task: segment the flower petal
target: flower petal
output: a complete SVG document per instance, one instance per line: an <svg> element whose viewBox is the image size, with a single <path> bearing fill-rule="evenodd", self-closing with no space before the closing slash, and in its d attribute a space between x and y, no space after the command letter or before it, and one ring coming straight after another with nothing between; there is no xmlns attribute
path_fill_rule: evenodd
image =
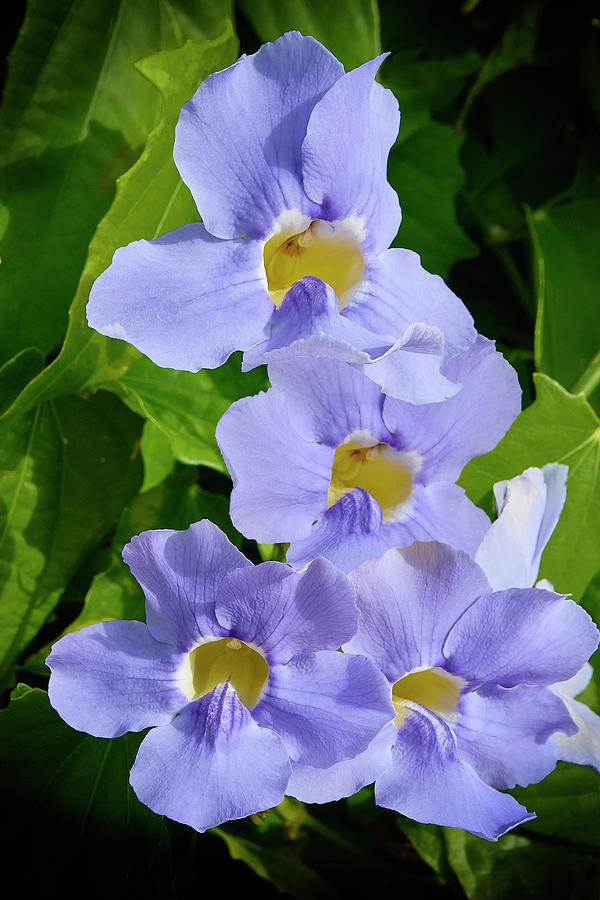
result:
<svg viewBox="0 0 600 900"><path fill-rule="evenodd" d="M600 773L600 717L590 709L582 702L572 699L563 698L569 713L578 730L572 735L557 733L551 738L558 759L581 765L591 765Z"/></svg>
<svg viewBox="0 0 600 900"><path fill-rule="evenodd" d="M186 531L158 530L145 532L133 538L123 551L123 557L145 593L148 628L156 640L177 646L183 651L191 650L201 636L225 634L215 618L214 611L218 587L223 578L233 569L253 566L246 558L209 519L192 524Z"/></svg>
<svg viewBox="0 0 600 900"><path fill-rule="evenodd" d="M262 698L253 711L255 720L280 734L293 761L323 768L362 752L394 714L388 682L369 660L362 657L343 654L335 651L322 651L314 654L297 656L284 666L271 667L268 684Z"/></svg>
<svg viewBox="0 0 600 900"><path fill-rule="evenodd" d="M216 687L210 694L187 706L169 725L153 729L142 742L130 774L130 782L139 800L157 813L191 826L201 832L229 820L244 817L277 805L282 802L290 771L288 754L280 738L271 731L257 725L228 683Z"/></svg>
<svg viewBox="0 0 600 900"><path fill-rule="evenodd" d="M306 440L316 440L334 448L342 444L350 434L361 431L367 433L376 441L390 442L391 436L383 421L381 413L384 397L379 387L363 375L338 359L322 359L300 358L269 365L268 370L272 386L283 393L290 418L296 431Z"/></svg>
<svg viewBox="0 0 600 900"><path fill-rule="evenodd" d="M389 545L381 535L382 515L380 504L364 490L357 488L344 495L331 507L324 514L313 527L309 537L291 542L286 558L288 563L298 567L303 566L320 556L327 558L344 573L349 573L364 561L379 556L387 550Z"/></svg>
<svg viewBox="0 0 600 900"><path fill-rule="evenodd" d="M230 512L233 523L245 535L264 542L275 542L292 540L309 535L312 523L326 510L334 453L330 447L303 439L296 431L290 416L290 400L274 389L235 402L223 416L217 426L216 438L234 483Z"/></svg>
<svg viewBox="0 0 600 900"><path fill-rule="evenodd" d="M480 336L470 349L445 363L444 374L452 381L464 385L458 394L441 403L418 406L387 398L384 405L383 418L388 427L396 436L396 443L402 450L402 445L418 452L423 458L422 480L429 482L441 480L455 481L466 463L475 457L492 449L503 436L519 413L521 392L515 371L494 348L494 343Z"/></svg>
<svg viewBox="0 0 600 900"><path fill-rule="evenodd" d="M437 327L415 322L390 346L382 336L372 334L339 313L339 302L332 288L317 278L306 277L293 285L272 317L269 338L244 353L243 371L247 371L261 364L271 364L300 357L339 359L349 363L383 388L387 395L413 403L433 403L452 396L460 390L460 385L453 384L439 371L443 361L443 335Z"/></svg>
<svg viewBox="0 0 600 900"><path fill-rule="evenodd" d="M514 587L529 588L535 583L539 569L541 555L556 525L566 497L567 466L552 463L540 468L529 468L520 475L494 485L498 517L489 529L477 551L476 560L486 573L493 589L502 590Z"/></svg>
<svg viewBox="0 0 600 900"><path fill-rule="evenodd" d="M466 611L451 630L444 645L445 668L473 683L490 683L508 687L524 684L548 685L568 679L578 671L598 645L599 633L591 618L583 608L560 595L535 588L502 591L483 596Z"/></svg>
<svg viewBox="0 0 600 900"><path fill-rule="evenodd" d="M392 684L414 669L444 665L442 649L448 633L464 611L483 593L489 590L484 574L467 555L443 544L431 543L416 543L404 550L392 549L378 559L365 563L351 573L350 578L355 587L360 615L358 634L343 648L350 652L363 654L374 661Z"/></svg>
<svg viewBox="0 0 600 900"><path fill-rule="evenodd" d="M477 336L470 313L459 298L450 290L439 276L430 273L422 267L419 256L410 250L393 248L370 259L363 280L358 288L351 305L346 306L344 313L348 318L372 332L390 337L392 341L414 322L422 322L438 327L444 335L446 359L463 352L473 343Z"/></svg>
<svg viewBox="0 0 600 900"><path fill-rule="evenodd" d="M264 337L264 331L274 306L267 292L260 244L252 241L223 241L211 236L201 223L183 226L152 241L136 241L116 251L112 263L93 285L87 308L89 326L103 334L128 341L144 353L158 365L196 372L201 368L219 367L233 351L248 348Z"/></svg>
<svg viewBox="0 0 600 900"><path fill-rule="evenodd" d="M366 785L374 782L392 763L392 750L397 730L392 721L383 728L366 749L353 758L343 760L327 768L320 768L294 763L292 767L292 773L286 794L308 803L323 803L335 801L352 795Z"/></svg>
<svg viewBox="0 0 600 900"><path fill-rule="evenodd" d="M446 482L436 482L426 485L415 484L406 512L399 521L386 523L382 531L382 536L391 547L404 547L416 540L424 542L434 540L449 544L458 550L464 550L473 558L489 526L489 520L484 512L473 504L467 497L463 489L457 485Z"/></svg>
<svg viewBox="0 0 600 900"><path fill-rule="evenodd" d="M468 762L485 782L499 788L513 788L518 784L523 786L540 781L556 767L557 754L552 741L547 739L558 730L572 735L576 728L563 702L545 687L518 686L509 690L492 687L464 694L459 705L459 713L454 727L459 754L462 760Z"/></svg>
<svg viewBox="0 0 600 900"><path fill-rule="evenodd" d="M355 216L364 223L367 249L379 252L387 248L395 236L401 219L397 195L387 182L387 159L389 151L397 136L400 118L397 101L391 92L375 83L375 77L386 53L342 76L315 106L310 116L302 151L302 176L307 195L324 209L325 217L330 220L341 220Z"/></svg>
<svg viewBox="0 0 600 900"><path fill-rule="evenodd" d="M93 625L65 636L55 643L46 662L51 671L49 686L50 703L71 727L98 737L110 738L168 722L188 701L182 687L184 680L182 665L185 657L174 648L155 641L146 625L136 621L109 621Z"/></svg>
<svg viewBox="0 0 600 900"><path fill-rule="evenodd" d="M344 73L342 64L318 41L290 31L274 42L265 44L254 55L241 57L233 66L209 76L182 110L175 134L174 159L183 179L190 189L208 230L220 238L265 237L282 210L296 209L312 218L318 218L318 207L307 198L302 185L301 149L310 116L315 104Z"/></svg>
<svg viewBox="0 0 600 900"><path fill-rule="evenodd" d="M358 615L352 586L348 579L330 563L323 559L316 559L304 573L295 572L286 565L276 562L267 562L255 567L231 572L221 583L216 608L216 615L221 625L242 641L256 645L263 651L270 666L288 662L293 655L321 650L336 650L357 631Z"/></svg>
<svg viewBox="0 0 600 900"><path fill-rule="evenodd" d="M417 821L464 829L490 841L495 841L510 829L535 817L509 795L502 794L483 782L469 765L460 759L454 737L449 727L441 720L423 707L416 708L397 733L392 765L376 780L375 795L377 804L397 811Z"/></svg>

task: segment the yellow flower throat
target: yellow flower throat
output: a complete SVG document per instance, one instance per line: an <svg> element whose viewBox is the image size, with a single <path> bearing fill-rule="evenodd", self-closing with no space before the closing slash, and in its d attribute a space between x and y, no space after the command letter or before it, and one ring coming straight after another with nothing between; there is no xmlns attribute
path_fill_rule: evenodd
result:
<svg viewBox="0 0 600 900"><path fill-rule="evenodd" d="M236 638L224 638L207 642L198 646L188 654L186 662L187 673L187 686L186 693L190 700L196 700L209 693L219 684L229 681L243 704L250 709L256 706L268 677L268 664L261 654Z"/></svg>
<svg viewBox="0 0 600 900"><path fill-rule="evenodd" d="M378 443L366 446L358 441L349 441L336 448L328 494L328 508L356 486L365 490L380 504L384 522L392 520L398 512L398 508L408 500L412 492L413 473L405 461L406 456L393 450L388 444Z"/></svg>

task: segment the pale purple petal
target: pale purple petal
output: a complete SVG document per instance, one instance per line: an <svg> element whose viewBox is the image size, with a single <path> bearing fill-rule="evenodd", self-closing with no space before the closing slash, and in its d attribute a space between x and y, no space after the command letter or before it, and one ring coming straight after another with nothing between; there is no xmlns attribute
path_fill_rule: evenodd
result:
<svg viewBox="0 0 600 900"><path fill-rule="evenodd" d="M234 524L243 534L263 542L289 541L309 535L312 523L325 511L335 451L328 446L305 440L297 434L290 416L290 400L278 391L270 390L253 397L243 398L232 405L217 425L216 438L234 483L231 499L230 515Z"/></svg>
<svg viewBox="0 0 600 900"><path fill-rule="evenodd" d="M344 73L343 67L327 49L311 37L304 37L297 32L289 32L274 42L265 44L253 56L244 56L233 66L209 76L182 110L175 136L174 158L183 179L190 189L208 230L219 237L265 237L282 210L294 209L318 219L319 208L308 199L302 186L301 149L310 116L315 104Z"/></svg>
<svg viewBox="0 0 600 900"><path fill-rule="evenodd" d="M556 767L557 755L553 742L547 739L557 731L572 735L576 728L563 702L546 687L518 686L508 690L496 687L483 688L476 692L462 694L454 727L460 759L469 763L485 782L499 788L513 788L518 784L523 786L540 781Z"/></svg>
<svg viewBox="0 0 600 900"><path fill-rule="evenodd" d="M232 570L253 565L209 519L192 524L186 531L162 530L147 531L135 537L123 550L123 557L145 593L148 629L157 640L178 646L182 650L190 650L202 636L224 634L215 617L214 611L218 587L224 576Z"/></svg>
<svg viewBox="0 0 600 900"><path fill-rule="evenodd" d="M574 699L583 691L591 679L593 672L592 666L586 662L582 668L572 677L566 681L551 685L549 689L563 701L578 729L576 733L570 736L558 733L554 735L552 739L559 759L582 765L591 765L600 772L600 717L585 704Z"/></svg>
<svg viewBox="0 0 600 900"><path fill-rule="evenodd" d="M406 512L399 521L386 523L383 527L382 534L389 546L404 547L415 541L429 541L434 540L449 544L458 550L463 550L473 557L489 526L487 515L470 501L461 487L448 482L435 482L427 485L415 484Z"/></svg>
<svg viewBox="0 0 600 900"><path fill-rule="evenodd" d="M387 398L384 404L383 417L387 426L395 435L395 445L400 449L409 448L418 452L424 460L422 478L427 482L442 480L455 481L466 463L496 446L519 413L521 392L515 371L494 348L494 343L480 336L470 349L445 363L444 374L452 381L464 385L458 394L441 403L416 406Z"/></svg>
<svg viewBox="0 0 600 900"><path fill-rule="evenodd" d="M537 577L542 553L556 525L565 500L568 466L552 463L540 468L529 468L520 475L494 485L498 516L485 536L477 552L476 560L486 573L494 590L502 590L514 587L527 588L533 586Z"/></svg>
<svg viewBox="0 0 600 900"><path fill-rule="evenodd" d="M240 818L268 809L282 802L290 772L288 754L280 738L271 731L257 725L228 683L216 687L212 693L189 705L168 725L153 729L142 742L130 775L130 782L138 798L155 812L188 825L201 832L229 820Z"/></svg>
<svg viewBox="0 0 600 900"><path fill-rule="evenodd" d="M89 326L104 334L128 341L161 366L196 372L201 368L219 367L233 351L250 347L262 339L274 305L267 291L260 243L251 241L223 241L211 236L200 223L183 226L152 241L137 241L117 250L109 267L94 283L87 308Z"/></svg>
<svg viewBox="0 0 600 900"><path fill-rule="evenodd" d="M397 733L392 765L376 780L375 797L378 805L393 809L417 821L464 829L493 842L512 828L535 817L509 795L502 794L482 781L468 763L462 761L457 750L456 741L449 727L441 719L416 704L411 714Z"/></svg>
<svg viewBox="0 0 600 900"><path fill-rule="evenodd" d="M281 736L293 761L323 768L362 752L394 714L389 685L382 673L367 659L334 651L322 651L317 653L295 657L286 666L275 666L271 668L267 685L260 701L252 712L256 721L274 730Z"/></svg>
<svg viewBox="0 0 600 900"><path fill-rule="evenodd" d="M268 369L272 385L285 395L286 407L296 432L308 441L319 441L334 448L342 444L349 435L361 432L367 434L377 442L391 442L391 435L383 421L381 413L384 397L379 387L370 380L340 360L301 358L271 364Z"/></svg>
<svg viewBox="0 0 600 900"><path fill-rule="evenodd" d="M442 649L448 633L465 610L489 587L483 573L467 555L443 544L431 543L416 543L405 550L391 549L379 559L367 562L351 573L350 578L356 588L357 602L361 614L358 633L343 649L353 653L361 653L374 661L392 684L415 669L444 665Z"/></svg>
<svg viewBox="0 0 600 900"><path fill-rule="evenodd" d="M491 683L507 687L523 684L547 685L566 680L579 670L598 645L598 630L585 610L562 596L535 588L507 590L483 596L466 611L450 632L444 646L445 668L475 684Z"/></svg>
<svg viewBox="0 0 600 900"><path fill-rule="evenodd" d="M364 490L357 488L346 494L325 512L313 527L309 537L291 542L286 558L288 563L300 567L321 556L328 559L343 572L348 573L365 561L381 555L390 547L381 533L382 525L382 514L380 504Z"/></svg>
<svg viewBox="0 0 600 900"><path fill-rule="evenodd" d="M453 384L441 374L444 342L442 333L437 327L414 323L391 345L382 336L371 333L339 313L339 303L334 291L318 278L307 277L294 284L272 316L269 337L246 352L242 368L245 372L260 364L271 364L300 357L339 359L352 365L381 387L387 395L413 403L436 403L460 391L460 385Z"/></svg>
<svg viewBox="0 0 600 900"><path fill-rule="evenodd" d="M356 632L358 617L353 588L349 580L330 563L323 559L317 559L302 573L295 572L286 565L276 562L266 562L256 567L231 572L221 583L216 608L216 615L221 625L241 640L259 647L264 654L270 666L288 662L294 655L321 650L336 650Z"/></svg>
<svg viewBox="0 0 600 900"><path fill-rule="evenodd" d="M344 309L344 315L371 332L387 336L393 341L415 322L423 322L438 327L445 336L445 359L463 352L473 343L477 336L470 313L439 276L430 273L422 267L419 256L410 250L402 249L391 249L369 259L364 278L353 296L351 304Z"/></svg>
<svg viewBox="0 0 600 900"><path fill-rule="evenodd" d="M183 689L185 678L182 668L185 657L173 647L160 643L153 638L145 624L134 621L109 621L93 625L65 636L55 643L46 662L51 671L49 686L50 703L71 727L98 737L112 738L153 725L160 725L169 721L188 701Z"/></svg>
<svg viewBox="0 0 600 900"><path fill-rule="evenodd" d="M392 751L397 729L391 721L381 731L368 747L354 758L343 760L327 768L320 768L294 763L292 767L292 775L285 793L307 803L321 803L332 802L353 795L364 786L373 783L392 763Z"/></svg>
<svg viewBox="0 0 600 900"><path fill-rule="evenodd" d="M302 171L304 187L309 197L323 207L325 219L337 220L355 217L364 222L367 249L379 252L389 247L400 225L400 210L397 196L387 181L387 157L398 131L400 117L397 102L392 93L375 83L374 79L384 54L343 75L315 106L311 114L302 150Z"/></svg>

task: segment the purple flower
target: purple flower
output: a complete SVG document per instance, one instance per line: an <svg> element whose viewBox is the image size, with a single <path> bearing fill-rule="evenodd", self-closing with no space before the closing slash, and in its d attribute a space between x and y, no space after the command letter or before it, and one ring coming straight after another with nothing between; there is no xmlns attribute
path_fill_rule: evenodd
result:
<svg viewBox="0 0 600 900"><path fill-rule="evenodd" d="M484 571L493 589L500 590L511 587L533 587L538 576L541 555L557 524L566 496L567 466L551 463L541 468L529 468L520 475L494 485L498 517L490 527L474 557ZM580 671L567 681L551 685L550 689L562 699L578 729L574 734L555 733L551 739L558 758L569 762L593 766L600 772L600 717L575 698L588 684L593 674L592 667L586 662ZM545 579L537 583L537 587L554 590L553 585Z"/></svg>
<svg viewBox="0 0 600 900"><path fill-rule="evenodd" d="M555 767L557 756L551 735L572 735L577 729L563 702L549 686L573 677L598 644L598 632L587 613L565 597L535 588L492 592L483 572L466 554L439 543L417 543L405 550L392 550L358 568L350 577L355 586L361 616L357 635L344 646L344 652L363 654L374 661L387 677L397 715L392 726L387 725L361 757L320 771L300 764L296 765L287 791L300 799L325 801L343 796L375 778L375 802L419 821L463 828L491 841L533 816L515 800L497 790L539 781ZM392 754L385 766L385 752Z"/></svg>
<svg viewBox="0 0 600 900"><path fill-rule="evenodd" d="M401 221L397 196L387 181L387 156L399 128L399 108L393 95L374 81L383 55L346 74L340 62L316 40L292 31L224 70L209 76L182 110L175 137L174 159L193 196L204 224L188 224L153 241L140 240L116 251L112 265L94 283L88 307L89 325L104 334L129 341L159 365L194 371L220 366L234 349L246 350L265 340L281 318L275 313L291 287L305 276L316 276L335 290L343 319L363 330L367 344L356 349L386 352L416 323L425 323L420 352L431 354L431 341L437 340L436 355L446 359L466 349L476 337L470 314L439 277L427 273L411 250L388 249ZM412 387L402 387L404 354L392 354L386 365L386 382L395 382L405 400ZM438 373L436 400L448 396L454 389Z"/></svg>
<svg viewBox="0 0 600 900"><path fill-rule="evenodd" d="M321 768L361 752L394 714L385 679L368 659L340 654L337 649L356 632L358 614L350 581L325 560L317 560L302 575L277 562L253 566L211 522L204 520L181 532L167 530L142 533L126 546L122 555L146 594L147 625L133 621L110 621L87 627L56 642L47 661L51 671L49 694L51 704L71 727L103 738L155 726L142 741L129 778L138 798L153 810L202 831L229 819L245 816L281 803L289 781L291 760Z"/></svg>
<svg viewBox="0 0 600 900"><path fill-rule="evenodd" d="M514 420L521 404L517 376L490 342L480 336L468 351L444 364L448 376L464 385L460 393L440 403L415 405L387 397L369 378L339 360L300 358L269 365L272 390L234 403L217 425L217 438L234 483L230 515L240 532L263 542L291 542L287 560L298 567L322 555L346 572L392 547L405 546L416 540L443 540L474 555L490 525L487 516L467 499L455 482L467 461L493 447Z"/></svg>

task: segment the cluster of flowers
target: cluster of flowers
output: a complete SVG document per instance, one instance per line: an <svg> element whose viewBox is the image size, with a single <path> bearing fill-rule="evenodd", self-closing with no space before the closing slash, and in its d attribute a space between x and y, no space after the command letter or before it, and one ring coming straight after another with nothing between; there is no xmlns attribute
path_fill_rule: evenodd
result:
<svg viewBox="0 0 600 900"><path fill-rule="evenodd" d="M210 521L197 522L186 531L153 530L133 538L122 554L146 596L147 623L109 620L59 639L49 657L51 703L71 726L99 737L112 737L154 726L141 743L129 780L148 807L200 830L277 805L286 794L311 803L340 799L375 781L375 802L421 821L460 827L491 840L534 815L500 789L540 781L562 759L600 767L600 719L574 698L590 677L589 657L598 644L598 632L585 610L536 579L541 556L565 500L566 467L554 463L495 486L498 516L493 525L455 483L465 462L495 446L520 411L520 392L515 374L489 340L477 335L465 306L410 250L388 249L401 221L398 201L386 178L387 155L397 133L400 115L393 95L374 81L382 56L348 73L318 41L292 32L207 79L182 111L175 140L175 159L204 219L152 241L139 241L117 251L112 264L93 286L88 315L93 328L134 344L158 364L191 370L218 366L236 349L244 350L244 369L267 363L271 389L233 404L217 427L217 438L233 479L231 518L243 534L263 542L289 542L288 563L251 564Z"/></svg>

